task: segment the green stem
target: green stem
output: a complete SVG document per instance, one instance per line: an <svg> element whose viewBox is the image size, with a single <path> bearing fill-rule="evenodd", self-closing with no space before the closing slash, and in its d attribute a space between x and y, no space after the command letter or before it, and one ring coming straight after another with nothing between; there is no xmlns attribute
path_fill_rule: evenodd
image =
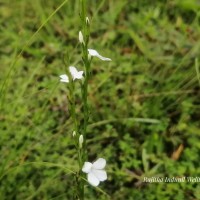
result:
<svg viewBox="0 0 200 200"><path fill-rule="evenodd" d="M72 118L74 123L74 132L75 130L77 134L78 130L78 126L76 112L75 105L76 107L75 103L75 99L74 88L74 82L72 82L71 87L71 105L72 109L71 107L72 111L71 109Z"/></svg>
<svg viewBox="0 0 200 200"><path fill-rule="evenodd" d="M86 18L87 4L87 0L80 0L80 14L82 29L83 37L85 42L86 43L82 44L82 57L84 65L85 71L85 76L83 84L81 89L82 89L83 112L83 116L84 120L82 129L81 131L84 139L83 142L82 148L80 149L79 156L79 176L83 175L81 170L84 163L87 159L87 151L86 147L87 135L86 137L88 122L89 118L88 99L88 84L90 73L90 62L88 58L88 52L89 32L89 24L86 23ZM78 190L79 198L80 200L84 200L84 180L79 177L78 180Z"/></svg>
<svg viewBox="0 0 200 200"><path fill-rule="evenodd" d="M73 81L70 81L70 87L69 85L70 93L70 113L74 124L73 131L77 132L76 133L74 137L73 135L74 144L77 151L78 157L79 171L75 176L75 181L77 185L77 194L74 194L73 199L75 200L79 199L82 200L84 199L80 197L85 195L82 194L82 187L80 181L81 183L81 173L80 175L81 170L82 160L81 149L79 148L79 144L77 142L80 134L79 133L77 119L75 100L75 95L74 93L75 89L75 85Z"/></svg>
<svg viewBox="0 0 200 200"><path fill-rule="evenodd" d="M83 108L84 117L83 132L84 141L83 144L83 159L86 160L87 158L86 143L87 139L86 135L88 123L89 118L88 99L88 84L90 73L90 62L88 58L88 50L89 32L89 27L86 23L86 10L87 0L82 0L82 14L81 18L83 33L85 44L82 44L83 63L84 63L85 71L85 77L82 89Z"/></svg>

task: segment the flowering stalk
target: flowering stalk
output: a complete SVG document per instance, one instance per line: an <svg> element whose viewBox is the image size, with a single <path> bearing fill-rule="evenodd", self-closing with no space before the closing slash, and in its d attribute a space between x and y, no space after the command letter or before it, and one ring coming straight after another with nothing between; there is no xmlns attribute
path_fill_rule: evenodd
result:
<svg viewBox="0 0 200 200"><path fill-rule="evenodd" d="M81 19L83 28L83 38L85 38L84 42L80 45L82 45L82 58L85 70L85 77L84 82L82 86L82 90L83 108L84 118L83 131L83 135L85 139L84 141L85 141L83 145L85 153L86 153L86 148L85 150L86 144L86 132L89 118L88 101L87 96L88 98L88 84L90 73L90 62L88 58L88 50L89 32L89 24L86 24L86 17L83 15L82 15ZM83 0L83 2L84 2L86 3L87 2ZM83 14L86 13L82 11ZM85 158L86 160L86 157Z"/></svg>
<svg viewBox="0 0 200 200"><path fill-rule="evenodd" d="M72 134L73 136L74 142L77 152L78 158L79 170L76 175L75 179L76 177L77 192L74 196L74 199L84 200L84 186L85 182L83 178L83 173L86 173L88 181L92 186L98 186L99 184L107 179L107 174L104 169L106 165L106 161L103 157L98 159L92 163L87 161L87 129L89 118L89 114L90 114L89 110L88 101L88 83L90 76L90 68L92 57L97 57L104 61L111 61L111 59L103 56L99 54L96 50L92 49L88 49L88 45L90 33L90 24L89 19L86 14L87 14L86 9L87 4L87 0L79 0L80 10L81 26L82 24L81 30L78 35L79 35L79 41L81 45L82 51L82 59L84 67L84 71L79 71L73 66L69 66L67 73L60 76L60 81L62 82L69 83L69 94L70 108L70 112L74 125L74 129ZM75 83L76 79L82 79L81 87L81 91L83 107L82 106L83 112L83 124L80 124L76 110L74 90L75 90ZM82 76L84 72L84 77Z"/></svg>
<svg viewBox="0 0 200 200"><path fill-rule="evenodd" d="M81 145L81 149L82 153L78 155L82 156L81 160L82 160L81 164L79 167L79 174L82 174L82 167L84 162L87 158L86 142L87 136L86 138L86 134L88 123L89 117L88 98L88 84L90 73L90 62L88 58L88 52L89 32L89 21L86 15L86 12L87 0L80 0L80 14L82 29L83 30L79 32L79 42L81 43L82 49L82 59L85 71L84 83L83 81L81 92L82 90L83 110L83 115L84 120L83 124L82 133L83 141ZM79 197L80 199L84 199L84 180L82 179L80 179L80 183L78 183L81 187L81 192Z"/></svg>
<svg viewBox="0 0 200 200"><path fill-rule="evenodd" d="M79 138L79 154L78 154L80 162L79 163L79 175L81 176L83 172L87 174L88 181L91 185L96 186L98 186L100 182L104 181L108 178L107 177L106 171L103 170L106 164L106 160L102 158L98 159L94 164L89 163L91 162L86 162L88 156L87 155L86 143L87 141L87 129L89 118L89 114L90 114L89 110L88 101L88 82L90 77L91 71L90 73L91 58L95 56L104 61L112 61L110 60L112 59L101 56L97 51L92 49L88 49L88 46L90 34L90 24L89 19L87 16L87 0L80 0L80 14L82 29L79 33L79 42L81 43L82 51L82 59L84 67L84 75L85 75L81 90L82 94L83 108L83 116L84 120L83 125L81 128L81 134ZM79 177L78 186L78 196L80 200L84 199L84 184L85 184L84 180Z"/></svg>

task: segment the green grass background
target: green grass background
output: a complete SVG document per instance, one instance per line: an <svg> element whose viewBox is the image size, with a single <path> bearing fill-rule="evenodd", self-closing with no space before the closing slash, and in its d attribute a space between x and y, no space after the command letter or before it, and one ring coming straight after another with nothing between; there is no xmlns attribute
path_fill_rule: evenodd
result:
<svg viewBox="0 0 200 200"><path fill-rule="evenodd" d="M112 58L112 62L103 62L95 58L92 65L92 75L89 88L89 101L92 112L88 132L88 148L90 162L101 156L107 160L108 181L101 183L100 188L111 197L108 197L99 190L90 186L86 187L86 199L92 199L134 200L175 199L200 200L200 183L156 183L146 184L142 182L143 177L157 176L162 177L200 176L200 106L199 102L200 96L199 90L200 80L199 67L200 27L200 2L196 0L98 0L94 1L88 0L89 4L88 12L91 20L91 33L90 48L96 49L104 56ZM63 1L36 0L32 1L22 0L0 0L0 200L55 200L71 199L75 189L72 175L68 170L77 170L76 154L72 140L72 122L69 115L66 95L67 86L59 82L59 75L65 73L65 63L83 69L78 41L78 32L80 28L78 1L67 1L54 15L55 11ZM80 92L77 84L77 112L81 111ZM172 160L174 154L178 156Z"/></svg>

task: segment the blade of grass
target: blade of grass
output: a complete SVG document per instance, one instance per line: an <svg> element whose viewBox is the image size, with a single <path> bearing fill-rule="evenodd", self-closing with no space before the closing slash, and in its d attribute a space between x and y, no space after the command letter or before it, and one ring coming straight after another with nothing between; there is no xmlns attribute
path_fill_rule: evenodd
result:
<svg viewBox="0 0 200 200"><path fill-rule="evenodd" d="M5 93L6 89L6 85L11 74L11 73L15 67L15 66L17 62L20 58L23 52L25 51L26 47L28 47L31 43L35 37L40 31L48 22L68 1L69 0L66 0L64 1L54 10L40 26L37 30L30 38L25 44L22 48L20 52L16 56L11 64L10 68L8 72L4 81L0 90L0 95L1 95L0 97L2 97L0 111L3 106L5 97L5 94L4 94L2 98L3 91Z"/></svg>
<svg viewBox="0 0 200 200"><path fill-rule="evenodd" d="M156 123L160 123L160 121L156 119L144 118L119 118L121 119L116 119L104 120L91 124L87 127L92 128L99 126L104 125L109 123L122 122L122 123L127 121L131 121L145 123L151 123L155 124Z"/></svg>

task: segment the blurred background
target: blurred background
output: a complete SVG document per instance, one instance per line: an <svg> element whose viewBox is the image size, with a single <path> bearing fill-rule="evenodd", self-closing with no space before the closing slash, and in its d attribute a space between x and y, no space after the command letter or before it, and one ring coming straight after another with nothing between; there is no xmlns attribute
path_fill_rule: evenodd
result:
<svg viewBox="0 0 200 200"><path fill-rule="evenodd" d="M108 194L112 200L175 199L200 200L200 184L195 182L175 183L143 183L144 177L181 177L185 176L200 177L200 168L199 164L200 154L200 94L199 90L200 82L199 52L200 44L200 0L97 0L93 1L88 0L89 4L88 12L91 24L91 31L90 48L96 49L101 55L112 58L112 62L103 62L97 59L93 59L92 72L89 89L89 101L91 109L90 124L88 128L88 149L90 162L101 156L107 160L108 181L101 184L100 188ZM67 92L67 86L59 82L59 75L65 73L66 66L75 65L79 70L83 69L81 58L81 49L78 43L78 33L80 26L78 0L66 2L53 16L53 13L63 1L36 0L32 1L22 0L0 0L0 176L0 200L30 200L71 199L74 192L73 184L73 177L65 168L76 170L77 159L72 140L72 122L68 113ZM89 185L86 190L86 199L90 200L96 199L105 200L110 198ZM80 90L77 84L77 113L81 110ZM41 24L45 25L39 29Z"/></svg>

